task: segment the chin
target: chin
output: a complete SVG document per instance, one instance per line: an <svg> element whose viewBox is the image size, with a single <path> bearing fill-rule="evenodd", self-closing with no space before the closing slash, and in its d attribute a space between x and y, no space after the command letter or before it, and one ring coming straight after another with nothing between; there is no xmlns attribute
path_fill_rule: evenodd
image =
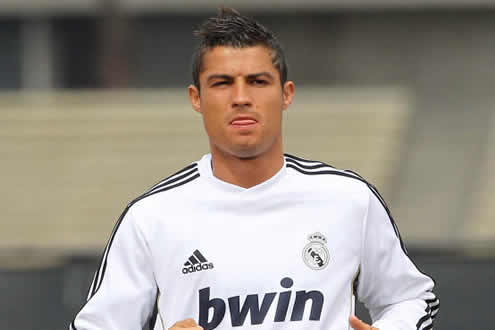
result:
<svg viewBox="0 0 495 330"><path fill-rule="evenodd" d="M261 154L263 151L262 145L258 144L256 139L248 138L246 139L240 139L237 141L233 140L231 144L227 146L228 152L236 157L241 158L253 158Z"/></svg>
<svg viewBox="0 0 495 330"><path fill-rule="evenodd" d="M232 153L235 157L243 159L251 159L255 158L261 154L257 149L253 148L245 148L247 149L236 150Z"/></svg>
<svg viewBox="0 0 495 330"><path fill-rule="evenodd" d="M253 159L258 157L269 151L273 146L273 144L267 143L259 143L262 142L269 142L267 141L258 141L258 139L244 139L241 141L231 141L231 143L221 145L219 144L216 145L216 149L217 149L223 153L241 159Z"/></svg>

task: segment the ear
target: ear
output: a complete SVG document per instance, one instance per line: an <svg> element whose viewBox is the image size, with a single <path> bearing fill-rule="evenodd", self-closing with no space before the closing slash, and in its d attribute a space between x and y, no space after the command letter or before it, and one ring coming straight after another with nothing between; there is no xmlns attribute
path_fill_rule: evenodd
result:
<svg viewBox="0 0 495 330"><path fill-rule="evenodd" d="M191 104L193 108L196 112L201 113L200 100L200 92L196 86L192 85L191 84L188 88L188 91Z"/></svg>
<svg viewBox="0 0 495 330"><path fill-rule="evenodd" d="M293 82L291 81L286 81L283 87L283 105L282 109L286 111L292 102L295 92L295 86Z"/></svg>

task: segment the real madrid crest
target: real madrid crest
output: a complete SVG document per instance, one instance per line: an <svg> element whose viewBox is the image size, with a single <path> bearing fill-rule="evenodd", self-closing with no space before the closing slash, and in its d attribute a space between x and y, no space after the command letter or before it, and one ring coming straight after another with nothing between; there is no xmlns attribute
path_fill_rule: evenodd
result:
<svg viewBox="0 0 495 330"><path fill-rule="evenodd" d="M314 270L322 270L328 265L330 257L328 250L326 246L327 241L326 237L321 233L317 232L308 236L309 243L304 247L302 255L304 261L307 266Z"/></svg>

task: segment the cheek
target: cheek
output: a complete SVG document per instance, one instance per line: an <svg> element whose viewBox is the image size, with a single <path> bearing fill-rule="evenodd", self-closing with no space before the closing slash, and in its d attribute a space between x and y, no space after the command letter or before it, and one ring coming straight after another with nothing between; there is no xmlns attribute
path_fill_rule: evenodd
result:
<svg viewBox="0 0 495 330"><path fill-rule="evenodd" d="M265 93L264 98L271 108L273 108L282 109L283 103L283 95L281 89L278 87L273 86L273 87L268 90L266 90L266 95Z"/></svg>
<svg viewBox="0 0 495 330"><path fill-rule="evenodd" d="M225 120L225 111L223 111L222 103L219 98L213 97L205 97L201 103L201 108L204 124L209 136L215 135L219 135L221 133L221 129L224 124Z"/></svg>
<svg viewBox="0 0 495 330"><path fill-rule="evenodd" d="M268 100L264 105L265 110L267 115L265 116L268 120L268 125L272 127L279 127L282 119L282 115L283 111L282 108L283 106L282 99L279 93L272 95L266 100Z"/></svg>
<svg viewBox="0 0 495 330"><path fill-rule="evenodd" d="M219 131L220 121L220 119L216 116L214 111L204 111L203 113L203 117L204 125L208 133L208 135L218 135Z"/></svg>

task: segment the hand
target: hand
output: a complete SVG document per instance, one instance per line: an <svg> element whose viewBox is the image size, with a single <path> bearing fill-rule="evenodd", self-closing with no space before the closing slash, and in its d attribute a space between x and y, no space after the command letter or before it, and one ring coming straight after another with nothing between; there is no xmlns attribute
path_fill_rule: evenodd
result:
<svg viewBox="0 0 495 330"><path fill-rule="evenodd" d="M349 319L349 322L353 329L356 330L380 330L369 325L365 323L355 316L351 316Z"/></svg>
<svg viewBox="0 0 495 330"><path fill-rule="evenodd" d="M203 330L203 328L197 324L195 320L191 318L184 320L175 323L169 330L183 329L196 330Z"/></svg>

